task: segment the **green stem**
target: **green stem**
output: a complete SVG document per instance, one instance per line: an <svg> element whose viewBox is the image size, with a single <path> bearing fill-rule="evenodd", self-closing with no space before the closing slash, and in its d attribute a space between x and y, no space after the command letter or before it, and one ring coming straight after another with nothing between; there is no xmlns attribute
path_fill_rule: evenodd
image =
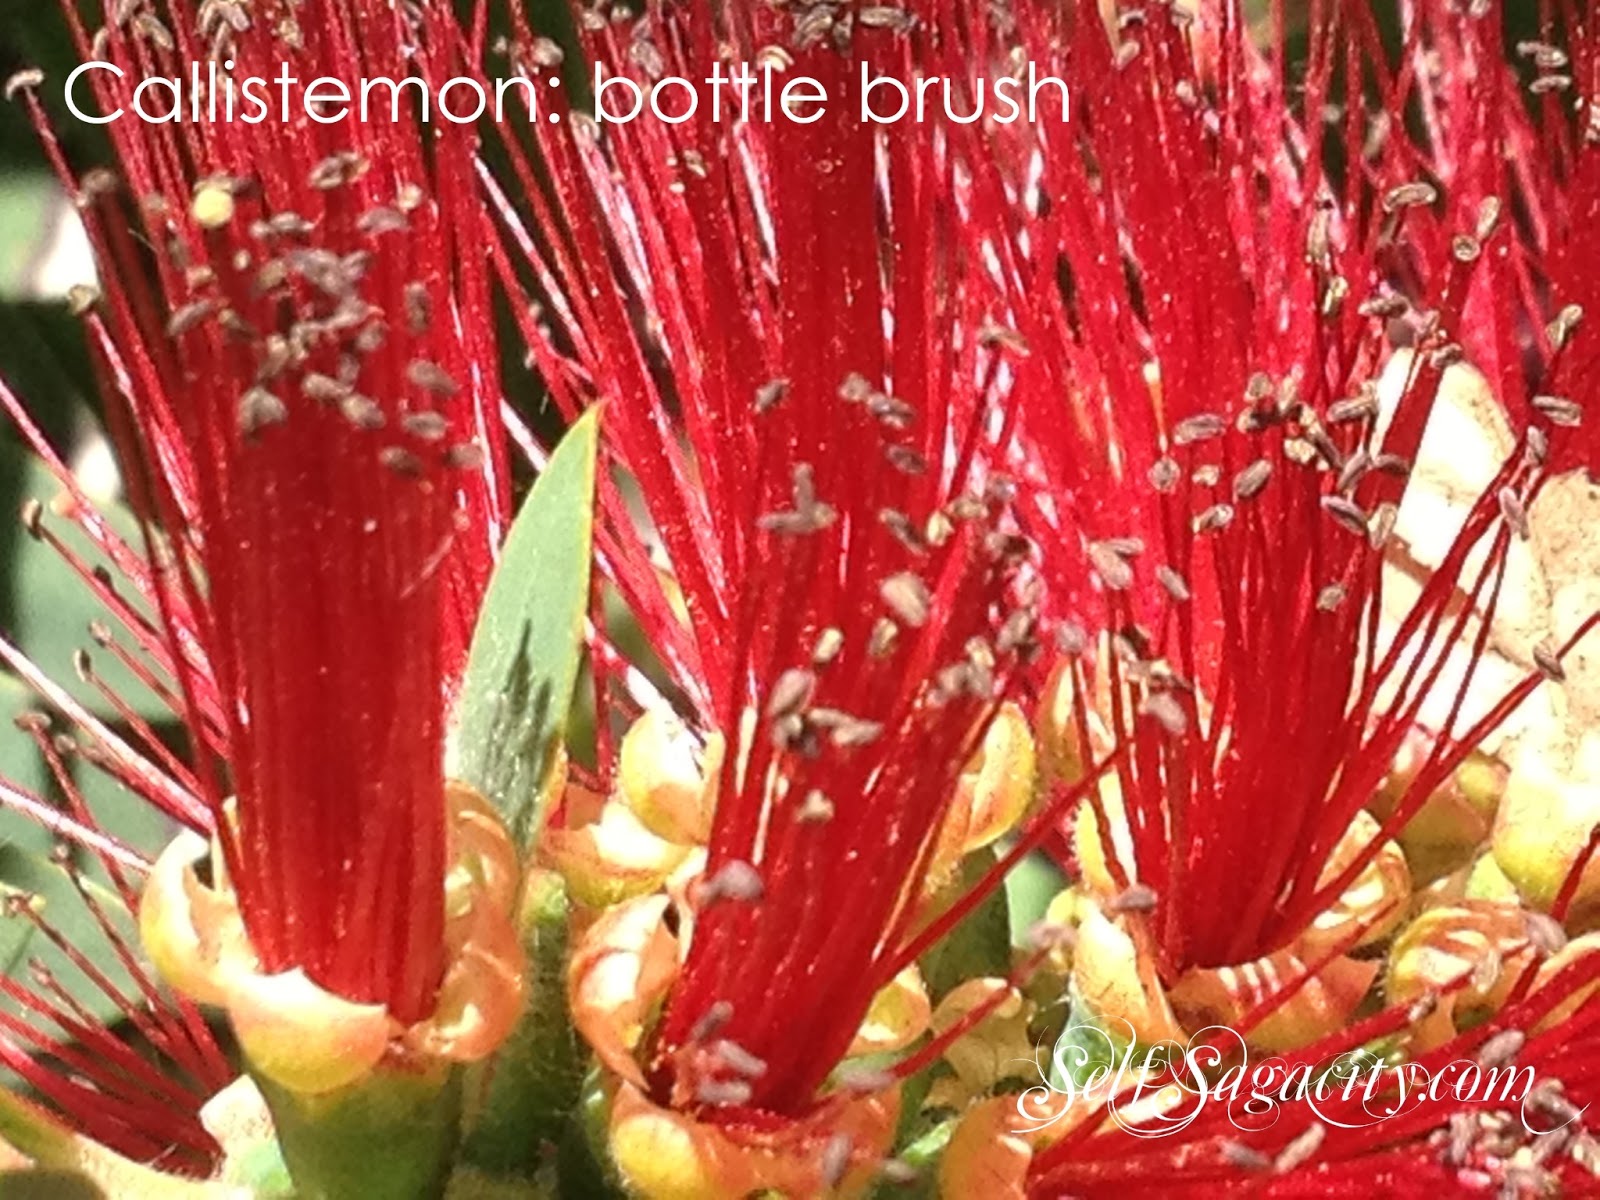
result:
<svg viewBox="0 0 1600 1200"><path fill-rule="evenodd" d="M325 1095L297 1095L260 1076L256 1080L272 1113L282 1151L299 1200L431 1200L444 1195L457 1143L461 1094L461 1070L447 1063L418 1072L383 1066L358 1083Z"/></svg>

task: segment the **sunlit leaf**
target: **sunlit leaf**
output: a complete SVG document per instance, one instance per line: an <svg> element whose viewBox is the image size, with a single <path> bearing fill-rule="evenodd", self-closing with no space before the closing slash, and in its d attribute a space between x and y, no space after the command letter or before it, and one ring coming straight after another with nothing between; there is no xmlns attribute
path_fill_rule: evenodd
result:
<svg viewBox="0 0 1600 1200"><path fill-rule="evenodd" d="M451 775L474 785L497 806L517 842L528 846L538 829L537 797L564 727L583 654L583 620L588 603L598 418L592 411L569 430L529 495L511 531L487 593L474 635L453 734L448 768Z"/></svg>

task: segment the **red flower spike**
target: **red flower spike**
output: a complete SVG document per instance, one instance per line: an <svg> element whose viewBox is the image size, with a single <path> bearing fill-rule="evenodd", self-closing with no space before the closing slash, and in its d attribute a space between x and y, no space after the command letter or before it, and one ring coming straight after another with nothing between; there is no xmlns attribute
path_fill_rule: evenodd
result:
<svg viewBox="0 0 1600 1200"><path fill-rule="evenodd" d="M254 946L267 972L300 967L325 988L354 1000L384 1002L402 1023L428 1016L443 966L445 826L442 767L445 722L479 600L503 526L507 487L496 439L497 365L476 197L446 182L471 172L472 137L452 127L429 139L412 119L317 123L300 114L259 124L120 121L108 127L122 172L73 178L30 96L47 147L80 203L107 282L90 338L111 397L113 431L133 471L129 488L152 527L150 585L165 628L165 658L199 745L219 749L228 777L202 752L197 778ZM208 6L174 0L127 23L110 22L91 39L67 4L83 57L115 63L127 76L91 73L101 111L129 108L133 84L150 75L189 77L189 63L231 60L235 76L273 76L283 61L299 79L434 76L459 36L453 18L429 8L312 3L220 22ZM127 228L123 205L137 209L143 236Z"/></svg>
<svg viewBox="0 0 1600 1200"><path fill-rule="evenodd" d="M568 415L597 398L608 403L601 428L612 460L637 482L686 613L638 534L618 477L601 478L601 562L640 617L704 724L729 737L690 949L644 1065L657 1099L731 1123L802 1115L850 1046L871 998L899 969L940 821L1032 621L1008 584L1026 547L1004 530L1008 486L977 469L996 432L987 418L1003 387L1009 346L985 331L1001 304L967 224L970 196L935 127L872 128L853 112L859 61L904 76L912 41L880 22L830 28L773 11L659 4L645 21L592 28L585 49L611 73L704 79L711 71L794 56L790 74L818 79L831 101L815 123L768 122L758 84L750 121L711 120L711 89L700 88L698 116L678 125L649 119L595 129L572 120L537 126L547 181L517 158L532 235L500 191L508 235L501 272L526 279L541 305L525 321L536 364ZM711 1026L763 1066L743 1074L700 1044ZM542 82L540 43L522 27L513 56Z"/></svg>
<svg viewBox="0 0 1600 1200"><path fill-rule="evenodd" d="M1498 252L1493 229L1477 253L1431 251L1483 198L1450 196L1442 222L1416 169L1448 151L1364 153L1365 124L1344 128L1342 181L1323 173L1324 141L1341 129L1298 123L1273 64L1258 57L1231 7L1204 8L1191 38L1164 10L1124 23L1115 45L1094 21L1058 28L1041 12L1020 13L1030 60L1077 83L1079 120L994 132L971 160L994 165L973 183L976 194L1017 195L1036 176L1039 205L980 204L978 212L1007 218L996 230L997 256L1023 288L1046 286L1047 300L1017 315L1031 354L1018 379L1030 466L1019 492L1025 529L1041 541L1055 615L1110 630L1112 651L1096 668L1107 685L1109 734L1129 748L1117 769L1134 855L1127 872L1153 891L1158 968L1170 984L1188 968L1245 963L1288 944L1329 905L1459 763L1539 680L1534 676L1486 714L1463 715L1466 679L1432 752L1381 831L1335 881L1320 878L1334 846L1381 783L1453 650L1465 640L1476 665L1496 606L1511 537L1548 474L1539 450L1562 432L1537 415L1538 427L1472 510L1454 547L1395 631L1379 629L1385 544L1445 368L1460 358L1466 307L1483 261ZM1362 71L1366 19L1314 12L1303 111L1322 114L1333 97L1334 64ZM1376 378L1393 352L1391 319L1409 311L1416 357L1391 416L1378 420ZM1411 77L1379 77L1383 113L1405 112ZM1096 695L1087 663L1078 665L1077 696ZM1404 301L1388 290L1395 278L1417 281Z"/></svg>

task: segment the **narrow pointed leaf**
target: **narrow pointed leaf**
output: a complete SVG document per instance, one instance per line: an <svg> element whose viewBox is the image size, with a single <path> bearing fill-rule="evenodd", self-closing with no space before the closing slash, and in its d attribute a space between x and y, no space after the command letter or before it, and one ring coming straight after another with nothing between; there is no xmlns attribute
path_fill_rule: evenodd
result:
<svg viewBox="0 0 1600 1200"><path fill-rule="evenodd" d="M452 740L449 773L475 786L497 806L517 842L529 845L538 830L537 797L564 728L583 653L583 621L588 602L598 417L591 411L568 431L522 507L487 592L473 638Z"/></svg>

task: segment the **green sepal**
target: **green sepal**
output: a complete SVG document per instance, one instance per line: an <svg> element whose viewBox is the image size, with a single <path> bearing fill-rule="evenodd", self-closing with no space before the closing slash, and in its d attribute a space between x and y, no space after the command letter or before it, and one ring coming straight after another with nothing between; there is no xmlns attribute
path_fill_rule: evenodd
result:
<svg viewBox="0 0 1600 1200"><path fill-rule="evenodd" d="M456 712L447 765L449 775L473 785L496 806L518 846L527 850L536 838L541 816L539 801L564 730L584 651L584 620L588 607L599 414L593 409L569 429L531 491L511 529L480 610Z"/></svg>
<svg viewBox="0 0 1600 1200"><path fill-rule="evenodd" d="M326 1094L311 1096L294 1094L261 1075L255 1078L271 1112L297 1200L417 1200L444 1195L458 1142L462 1070L453 1064L437 1063L417 1071L381 1066L359 1082Z"/></svg>
<svg viewBox="0 0 1600 1200"><path fill-rule="evenodd" d="M555 872L534 871L525 880L519 924L528 969L528 1001L518 1027L492 1059L468 1072L467 1129L462 1160L492 1175L531 1175L562 1141L579 1101L585 1070L577 1034L572 1027L566 997L566 961L568 946L568 904L564 882Z"/></svg>

